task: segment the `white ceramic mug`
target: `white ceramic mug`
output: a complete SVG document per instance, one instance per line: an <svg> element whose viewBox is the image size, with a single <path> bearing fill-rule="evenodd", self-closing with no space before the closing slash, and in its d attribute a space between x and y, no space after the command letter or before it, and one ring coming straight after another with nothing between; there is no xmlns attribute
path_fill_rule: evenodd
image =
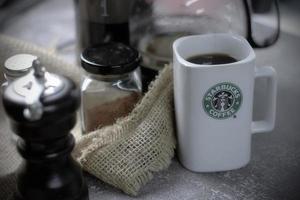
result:
<svg viewBox="0 0 300 200"><path fill-rule="evenodd" d="M189 36L177 39L173 44L174 86L175 106L177 127L178 149L178 153L180 161L187 169L198 172L212 172L236 169L246 165L250 161L251 147L251 133L267 132L273 130L275 121L276 97L277 88L276 73L272 67L256 67L255 62L255 53L247 41L243 38L239 36L230 34L208 34L204 35ZM254 87L255 81L259 78L266 78L268 83L268 88L265 93L268 100L268 105L265 105L267 110L267 118L261 121L252 121ZM187 58L197 55L219 53L226 54L238 60L230 64L208 65L195 64L187 61Z"/></svg>

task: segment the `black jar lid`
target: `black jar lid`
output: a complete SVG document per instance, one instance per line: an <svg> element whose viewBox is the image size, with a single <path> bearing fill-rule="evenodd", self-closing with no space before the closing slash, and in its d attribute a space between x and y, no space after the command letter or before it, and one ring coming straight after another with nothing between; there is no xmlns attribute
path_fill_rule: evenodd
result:
<svg viewBox="0 0 300 200"><path fill-rule="evenodd" d="M87 72L95 74L108 75L124 74L132 71L138 67L140 62L140 56L137 50L131 47L125 45L121 43L109 42L110 43L105 43L95 46L90 47L84 50L81 56L81 65Z"/></svg>

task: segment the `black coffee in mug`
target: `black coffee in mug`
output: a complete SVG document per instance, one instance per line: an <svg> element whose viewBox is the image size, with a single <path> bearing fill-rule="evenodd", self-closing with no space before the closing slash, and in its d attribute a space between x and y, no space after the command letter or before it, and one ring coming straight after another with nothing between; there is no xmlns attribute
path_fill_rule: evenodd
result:
<svg viewBox="0 0 300 200"><path fill-rule="evenodd" d="M197 55L187 58L187 62L188 61L195 64L209 65L226 64L233 63L237 61L236 59L226 54L218 53L213 53L209 54L201 54Z"/></svg>

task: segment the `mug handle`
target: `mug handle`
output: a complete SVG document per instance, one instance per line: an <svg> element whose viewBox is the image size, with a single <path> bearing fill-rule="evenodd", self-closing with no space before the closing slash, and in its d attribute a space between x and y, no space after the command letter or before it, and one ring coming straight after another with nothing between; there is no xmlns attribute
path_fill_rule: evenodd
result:
<svg viewBox="0 0 300 200"><path fill-rule="evenodd" d="M277 86L277 76L276 72L274 68L270 66L267 66L259 68L255 68L255 79L262 78L267 79L267 88L266 95L268 102L266 113L266 118L262 120L258 121L254 121L251 126L252 132L254 135L256 133L269 132L273 130L275 125L276 106Z"/></svg>

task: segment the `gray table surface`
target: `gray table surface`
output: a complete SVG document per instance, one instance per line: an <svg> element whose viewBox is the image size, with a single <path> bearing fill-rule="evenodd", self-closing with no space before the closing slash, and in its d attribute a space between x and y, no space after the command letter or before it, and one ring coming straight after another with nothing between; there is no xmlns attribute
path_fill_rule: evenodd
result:
<svg viewBox="0 0 300 200"><path fill-rule="evenodd" d="M170 167L166 170L156 174L150 183L143 187L138 197L133 198L106 184L88 175L86 175L89 187L90 199L95 200L105 199L120 200L136 199L193 200L203 199L220 200L238 199L269 200L300 199L300 132L300 114L300 37L292 35L284 32L277 44L272 47L260 50L256 50L258 66L269 65L273 65L278 74L277 120L275 130L270 133L266 133L254 135L252 139L252 153L251 162L245 167L241 169L232 171L216 173L193 173L183 168L175 157ZM11 160L3 160L3 155L8 152L14 151L14 148L10 141L10 136L1 133L7 132L8 126L4 117L2 108L0 105L0 140L1 138L0 154L1 174L13 171L18 166L11 166L12 160L19 159L15 153L11 156ZM254 119L258 119L264 116L264 105L268 103L264 99L265 82L261 81L256 86L254 109ZM72 15L67 12L63 16L59 11L58 14L51 16L57 19L64 16L63 21L59 24L64 27L65 20ZM30 32L24 28L23 40L30 36ZM54 25L51 30L55 32L60 28ZM42 36L36 37L43 44ZM69 27L73 29L73 25L66 23ZM66 39L65 34L59 39ZM75 37L72 32L69 38ZM43 20L34 18L33 20ZM5 32L10 32L8 28Z"/></svg>

